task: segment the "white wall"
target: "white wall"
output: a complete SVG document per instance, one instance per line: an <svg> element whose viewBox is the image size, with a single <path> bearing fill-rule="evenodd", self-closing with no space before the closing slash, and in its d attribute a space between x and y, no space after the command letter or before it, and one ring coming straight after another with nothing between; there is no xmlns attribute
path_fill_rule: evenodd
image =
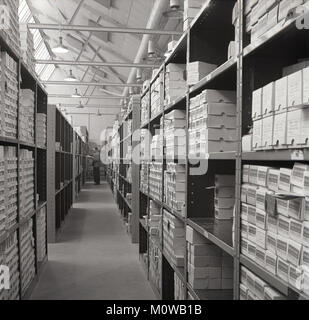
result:
<svg viewBox="0 0 309 320"><path fill-rule="evenodd" d="M88 126L89 122L89 116L87 115L73 115L73 122L74 126L85 126L88 128L90 141L93 141L99 144L100 144L100 140L101 132L108 127L112 126L115 120L115 115L103 115L100 117L93 115L90 116L90 131Z"/></svg>

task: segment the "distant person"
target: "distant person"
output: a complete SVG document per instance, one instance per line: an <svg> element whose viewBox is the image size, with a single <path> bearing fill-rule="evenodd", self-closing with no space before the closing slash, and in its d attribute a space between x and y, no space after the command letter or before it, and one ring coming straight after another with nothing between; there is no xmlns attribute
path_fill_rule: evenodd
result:
<svg viewBox="0 0 309 320"><path fill-rule="evenodd" d="M95 185L100 185L100 153L98 148L95 148L95 150L93 162L93 173L94 181Z"/></svg>

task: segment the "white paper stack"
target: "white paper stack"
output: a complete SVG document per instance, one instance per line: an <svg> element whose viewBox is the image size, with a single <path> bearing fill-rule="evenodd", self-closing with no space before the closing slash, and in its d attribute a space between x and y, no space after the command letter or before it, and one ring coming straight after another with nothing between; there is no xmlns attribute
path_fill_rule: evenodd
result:
<svg viewBox="0 0 309 320"><path fill-rule="evenodd" d="M39 112L36 116L36 142L37 146L44 147L46 147L47 139L47 118L46 114L40 113Z"/></svg>
<svg viewBox="0 0 309 320"><path fill-rule="evenodd" d="M174 110L165 116L165 132L164 137L165 135L166 158L173 160L176 158L181 159L186 159L186 115L185 111L181 110Z"/></svg>
<svg viewBox="0 0 309 320"><path fill-rule="evenodd" d="M19 12L18 14L19 6L19 1L5 0L0 0L0 5L3 6L3 12L1 12L2 22L4 22L4 24L1 31L3 37L9 46L18 54L20 53L20 45L19 22Z"/></svg>
<svg viewBox="0 0 309 320"><path fill-rule="evenodd" d="M174 163L167 163L167 168L164 174L164 198L167 205L171 208L179 212L183 215L185 215L185 211L186 195L185 191L186 179L186 174L185 165L178 164Z"/></svg>
<svg viewBox="0 0 309 320"><path fill-rule="evenodd" d="M17 125L18 103L18 92L17 69L17 62L12 58L5 52L1 52L1 99L3 102L3 106L1 114L2 120L2 132L4 136L11 138L17 138Z"/></svg>
<svg viewBox="0 0 309 320"><path fill-rule="evenodd" d="M27 223L23 224L20 228L20 252L21 274L21 284L22 294L24 294L31 283L35 275L35 251L34 246L33 225L33 221L29 220Z"/></svg>
<svg viewBox="0 0 309 320"><path fill-rule="evenodd" d="M191 227L187 226L186 238L187 242L188 268L188 281L192 288L198 290L204 290L211 289L209 290L233 289L233 259L222 251L221 249L200 235L194 230Z"/></svg>
<svg viewBox="0 0 309 320"><path fill-rule="evenodd" d="M18 182L18 160L16 156L16 147L4 147L5 169L5 201L6 223L6 228L7 230L14 226L17 222L18 198L17 190Z"/></svg>
<svg viewBox="0 0 309 320"><path fill-rule="evenodd" d="M167 65L166 70L165 80L166 100L165 102L167 105L171 103L177 99L185 95L187 88L186 75L185 77L186 71L186 65L184 64L173 64L171 63Z"/></svg>
<svg viewBox="0 0 309 320"><path fill-rule="evenodd" d="M183 30L185 31L189 28L192 21L199 12L205 2L205 0L185 0L184 3L184 21Z"/></svg>
<svg viewBox="0 0 309 320"><path fill-rule="evenodd" d="M25 149L21 149L19 158L20 160L19 178L20 190L20 217L25 218L34 211L34 170L35 172L33 152Z"/></svg>
<svg viewBox="0 0 309 320"><path fill-rule="evenodd" d="M152 162L150 165L149 185L149 190L150 196L154 198L154 199L161 200L162 198L162 168L163 164L159 162Z"/></svg>
<svg viewBox="0 0 309 320"><path fill-rule="evenodd" d="M215 218L219 220L231 220L233 217L233 211L235 203L235 175L216 175L215 178Z"/></svg>
<svg viewBox="0 0 309 320"><path fill-rule="evenodd" d="M17 238L17 231L10 236L10 237L0 244L0 257L2 257L2 264L9 267L10 275L10 290L6 290L0 291L0 299L9 301L14 300L19 300L20 297L19 292L20 285L19 264L19 258L18 251L19 253Z"/></svg>
<svg viewBox="0 0 309 320"><path fill-rule="evenodd" d="M32 143L33 144L35 143L34 138L34 124L35 102L35 95L33 91L28 89L22 89L20 93L20 97L19 126L19 139L24 142Z"/></svg>
<svg viewBox="0 0 309 320"><path fill-rule="evenodd" d="M185 228L184 223L173 215L168 212L169 211L164 210L163 215L163 245L164 251L170 258L173 264L178 267L184 267L185 251L186 242L185 239Z"/></svg>
<svg viewBox="0 0 309 320"><path fill-rule="evenodd" d="M189 111L190 115L189 122L189 155L193 158L205 158L208 153L219 152L229 152L237 150L236 107L236 93L233 91L205 90L199 95L190 100L190 107Z"/></svg>
<svg viewBox="0 0 309 320"><path fill-rule="evenodd" d="M19 26L20 34L21 52L22 58L24 61L26 65L33 74L35 74L34 50L34 43L33 36L30 30L27 25L28 24L20 24Z"/></svg>
<svg viewBox="0 0 309 320"><path fill-rule="evenodd" d="M188 76L187 82L189 86L195 85L196 84L210 73L217 68L217 65L207 63L198 61L190 63L189 63L187 68L188 74L187 78Z"/></svg>

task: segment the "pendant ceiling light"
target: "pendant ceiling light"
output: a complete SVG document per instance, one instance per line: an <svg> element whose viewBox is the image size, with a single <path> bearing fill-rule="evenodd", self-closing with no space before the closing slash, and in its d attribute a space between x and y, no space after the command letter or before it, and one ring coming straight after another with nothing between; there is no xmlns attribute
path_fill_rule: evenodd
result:
<svg viewBox="0 0 309 320"><path fill-rule="evenodd" d="M60 54L65 54L69 52L69 50L63 43L63 38L61 35L59 38L59 42L56 47L52 48L53 53Z"/></svg>
<svg viewBox="0 0 309 320"><path fill-rule="evenodd" d="M84 106L81 101L80 101L79 105L75 108L82 109L84 108Z"/></svg>
<svg viewBox="0 0 309 320"><path fill-rule="evenodd" d="M102 115L99 109L98 108L97 116L101 117Z"/></svg>
<svg viewBox="0 0 309 320"><path fill-rule="evenodd" d="M170 0L170 10L167 11L163 13L163 16L170 19L176 19L180 20L183 19L183 11L181 8L180 4L180 0Z"/></svg>
<svg viewBox="0 0 309 320"><path fill-rule="evenodd" d="M136 79L137 81L141 81L142 79L142 71L139 67L136 72Z"/></svg>
<svg viewBox="0 0 309 320"><path fill-rule="evenodd" d="M155 50L155 46L153 40L149 40L148 45L148 57L152 58L153 57L155 56L156 52Z"/></svg>
<svg viewBox="0 0 309 320"><path fill-rule="evenodd" d="M72 69L70 69L69 76L65 78L65 81L72 82L77 82L78 80L74 75L72 71Z"/></svg>
<svg viewBox="0 0 309 320"><path fill-rule="evenodd" d="M78 89L76 87L75 92L72 96L72 98L81 98L82 96L78 93Z"/></svg>

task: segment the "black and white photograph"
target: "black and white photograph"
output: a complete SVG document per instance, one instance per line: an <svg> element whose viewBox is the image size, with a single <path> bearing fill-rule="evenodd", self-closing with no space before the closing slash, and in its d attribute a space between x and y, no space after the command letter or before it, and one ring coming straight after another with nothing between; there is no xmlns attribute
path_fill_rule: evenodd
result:
<svg viewBox="0 0 309 320"><path fill-rule="evenodd" d="M237 317L245 301L309 301L309 0L0 0L0 317L5 304L14 301L23 309L24 301L43 302L101 301L100 314L104 319L149 319L153 317L194 317L219 319L222 311Z"/></svg>

